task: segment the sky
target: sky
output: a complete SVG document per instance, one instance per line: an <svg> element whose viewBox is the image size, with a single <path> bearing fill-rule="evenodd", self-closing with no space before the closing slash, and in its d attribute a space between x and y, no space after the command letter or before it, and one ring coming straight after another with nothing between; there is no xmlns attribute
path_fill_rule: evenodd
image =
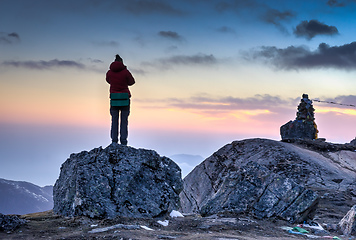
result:
<svg viewBox="0 0 356 240"><path fill-rule="evenodd" d="M279 127L295 118L298 104L304 92L312 99L324 102L314 101L315 115L320 137L329 142L340 143L349 142L355 138L356 105L356 43L354 29L356 25L356 0L273 0L269 1L257 0L87 0L0 0L0 178L28 181L41 186L54 184L59 175L61 165L70 155L102 146L104 148L110 144L109 86L105 80L105 75L116 54L120 54L137 83L131 87L132 98L129 122L129 145L133 147L151 149L163 156L178 154L200 155L205 159L223 146L233 141L251 138L265 138L280 140Z"/></svg>

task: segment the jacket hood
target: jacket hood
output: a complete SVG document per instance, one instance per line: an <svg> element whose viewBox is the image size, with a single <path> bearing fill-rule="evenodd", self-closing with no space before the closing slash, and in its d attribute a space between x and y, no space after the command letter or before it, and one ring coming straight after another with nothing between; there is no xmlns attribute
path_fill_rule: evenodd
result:
<svg viewBox="0 0 356 240"><path fill-rule="evenodd" d="M112 62L110 66L110 70L114 72L119 72L125 69L126 69L126 67L123 63L119 61L114 61L116 62Z"/></svg>

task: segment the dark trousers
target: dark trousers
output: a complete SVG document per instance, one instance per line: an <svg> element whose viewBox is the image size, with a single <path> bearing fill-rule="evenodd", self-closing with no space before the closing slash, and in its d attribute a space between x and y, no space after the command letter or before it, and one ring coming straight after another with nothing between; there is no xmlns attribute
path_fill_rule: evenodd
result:
<svg viewBox="0 0 356 240"><path fill-rule="evenodd" d="M111 106L110 109L110 113L112 117L111 122L111 136L112 142L118 142L118 138L119 130L118 132L119 114L120 116L120 143L124 145L127 145L128 130L128 117L130 113L130 105L128 106Z"/></svg>

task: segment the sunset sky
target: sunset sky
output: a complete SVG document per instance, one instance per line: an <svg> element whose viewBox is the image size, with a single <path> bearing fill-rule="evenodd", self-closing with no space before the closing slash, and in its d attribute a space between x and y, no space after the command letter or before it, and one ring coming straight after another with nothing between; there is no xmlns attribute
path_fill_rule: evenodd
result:
<svg viewBox="0 0 356 240"><path fill-rule="evenodd" d="M356 105L356 41L355 37L356 15L356 0L270 0L104 0L0 0L0 178L28 181L41 186L52 184L58 179L60 165L72 154L110 144L109 86L105 81L105 74L116 53L120 54L137 82L131 87L132 97L131 114L129 118L129 146L156 150L160 155L187 154L200 155L206 158L230 141L256 137L280 140L279 127L289 121L295 119L297 107L304 92L312 99L345 104L340 105L314 101L315 115L320 137L330 142L344 143L356 138L356 108L348 105Z"/></svg>

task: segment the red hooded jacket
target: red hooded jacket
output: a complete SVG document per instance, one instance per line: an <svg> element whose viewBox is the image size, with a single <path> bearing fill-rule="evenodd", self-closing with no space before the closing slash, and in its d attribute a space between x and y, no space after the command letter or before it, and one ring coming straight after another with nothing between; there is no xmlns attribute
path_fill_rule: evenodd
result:
<svg viewBox="0 0 356 240"><path fill-rule="evenodd" d="M123 63L119 61L114 61L116 62L112 62L110 66L110 70L106 73L106 80L110 85L110 93L128 93L131 98L131 94L128 87L129 86L133 85L135 82L135 80L132 75Z"/></svg>

